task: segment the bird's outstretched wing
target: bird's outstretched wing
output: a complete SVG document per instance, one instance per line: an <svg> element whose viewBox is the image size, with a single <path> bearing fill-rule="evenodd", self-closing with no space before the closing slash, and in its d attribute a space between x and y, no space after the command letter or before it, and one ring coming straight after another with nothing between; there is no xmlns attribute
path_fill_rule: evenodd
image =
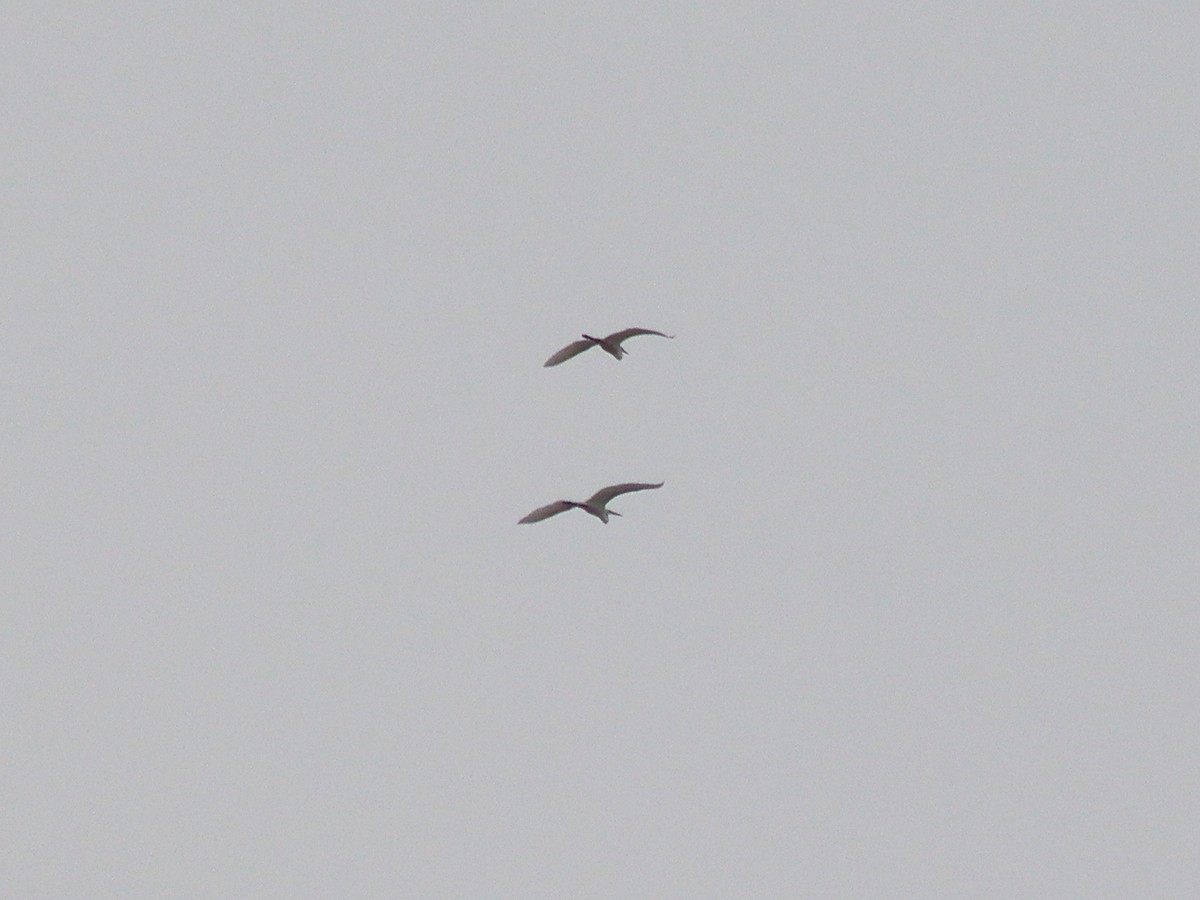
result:
<svg viewBox="0 0 1200 900"><path fill-rule="evenodd" d="M619 345L628 338L640 335L654 335L672 339L675 337L658 331L641 328L629 328L614 333L607 336L605 340Z"/></svg>
<svg viewBox="0 0 1200 900"><path fill-rule="evenodd" d="M544 367L549 367L558 365L590 348L594 345L592 341L582 339L571 343L556 352L544 363Z"/></svg>
<svg viewBox="0 0 1200 900"><path fill-rule="evenodd" d="M548 518L572 508L573 504L564 500L560 500L536 509L519 520L518 524L525 524L538 522Z"/></svg>
<svg viewBox="0 0 1200 900"><path fill-rule="evenodd" d="M645 483L625 483L606 487L599 490L586 501L588 505L603 507L615 497L626 493L650 489L656 489L662 487L665 482L655 484Z"/></svg>

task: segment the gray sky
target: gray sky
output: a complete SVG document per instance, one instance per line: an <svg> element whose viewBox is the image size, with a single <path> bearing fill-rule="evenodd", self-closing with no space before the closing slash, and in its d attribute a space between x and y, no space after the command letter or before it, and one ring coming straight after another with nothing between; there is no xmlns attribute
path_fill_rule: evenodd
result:
<svg viewBox="0 0 1200 900"><path fill-rule="evenodd" d="M2 34L3 495L0 500L1 883L10 897L1192 897L1200 895L1198 393L1200 15L1189 3L795 4L344 4L279 14L257 4L18 6ZM518 528L529 509L626 480L667 482L662 490L618 498L610 525L576 512ZM679 335L633 339L621 364L595 350L548 371L541 361L574 337L633 325Z"/></svg>

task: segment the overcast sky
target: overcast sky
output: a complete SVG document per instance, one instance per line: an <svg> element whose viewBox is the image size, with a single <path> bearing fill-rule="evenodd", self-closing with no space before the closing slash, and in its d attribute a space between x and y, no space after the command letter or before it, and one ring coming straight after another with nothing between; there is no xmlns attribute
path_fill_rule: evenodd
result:
<svg viewBox="0 0 1200 900"><path fill-rule="evenodd" d="M18 6L0 35L2 254L0 576L0 886L17 898L1200 897L1200 427L1200 125L1199 14L1191 3L481 4L159 4L121 3ZM617 498L608 526L578 511L518 527L532 508L620 481L662 481L664 489ZM596 350L549 370L541 362L570 340L631 325L678 335L631 339L621 363Z"/></svg>

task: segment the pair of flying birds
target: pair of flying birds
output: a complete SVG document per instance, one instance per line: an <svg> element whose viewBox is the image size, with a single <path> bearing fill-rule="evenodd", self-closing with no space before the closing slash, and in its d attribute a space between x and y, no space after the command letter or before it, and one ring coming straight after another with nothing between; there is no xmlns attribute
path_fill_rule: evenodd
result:
<svg viewBox="0 0 1200 900"><path fill-rule="evenodd" d="M518 521L520 525L538 522L573 508L581 509L607 524L610 516L621 516L614 510L607 509L607 505L614 497L627 493L663 487L664 481L656 484L646 483L625 483L601 488L585 501L559 500L536 509ZM619 361L628 352L621 346L626 339L641 335L654 335L669 338L674 337L658 331L640 328L629 328L599 338L584 334L581 340L574 341L556 352L544 363L544 367L556 366L597 345Z"/></svg>

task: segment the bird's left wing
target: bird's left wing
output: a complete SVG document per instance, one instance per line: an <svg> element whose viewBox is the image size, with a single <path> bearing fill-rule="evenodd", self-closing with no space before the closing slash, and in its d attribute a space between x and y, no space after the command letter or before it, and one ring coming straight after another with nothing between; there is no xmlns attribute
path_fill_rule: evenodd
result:
<svg viewBox="0 0 1200 900"><path fill-rule="evenodd" d="M519 520L518 524L525 524L538 522L572 508L572 504L564 500L560 500L536 509Z"/></svg>
<svg viewBox="0 0 1200 900"><path fill-rule="evenodd" d="M599 490L588 499L587 504L602 507L617 496L626 493L650 489L656 489L662 487L665 482L655 484L645 483L625 483L606 487Z"/></svg>
<svg viewBox="0 0 1200 900"><path fill-rule="evenodd" d="M575 341L559 350L555 353L544 363L544 367L550 367L558 365L586 350L593 346L593 342L585 339Z"/></svg>

